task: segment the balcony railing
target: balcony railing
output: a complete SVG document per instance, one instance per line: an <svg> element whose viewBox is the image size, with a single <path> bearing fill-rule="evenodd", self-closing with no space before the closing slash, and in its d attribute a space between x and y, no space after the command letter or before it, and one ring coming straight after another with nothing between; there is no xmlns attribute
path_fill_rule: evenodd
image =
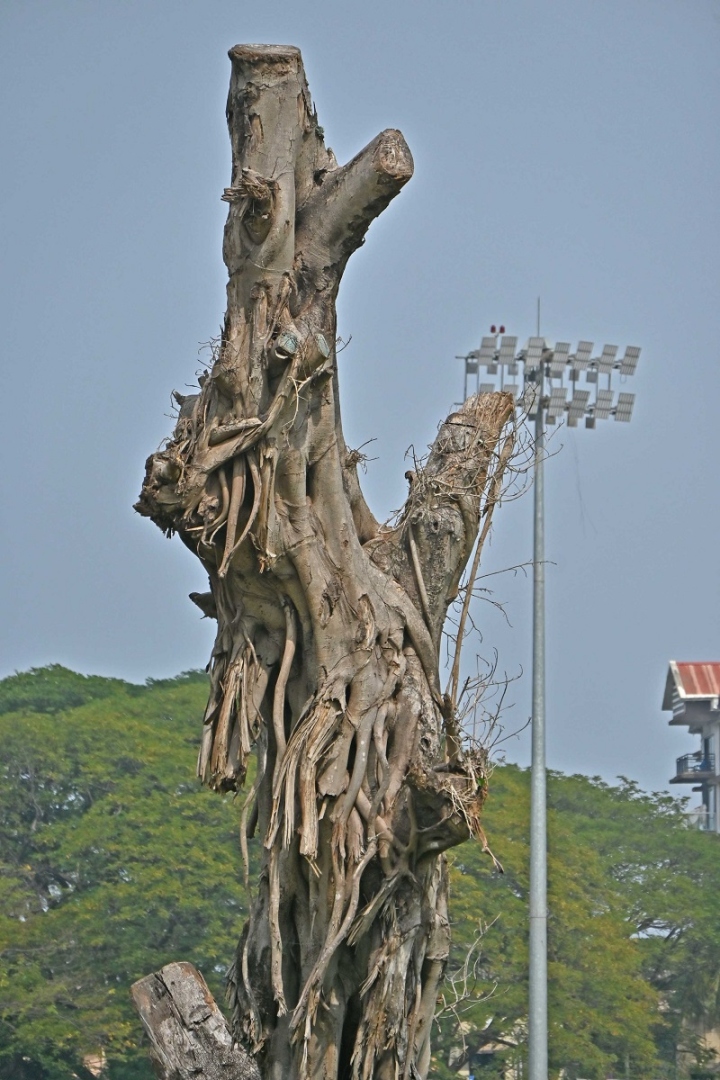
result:
<svg viewBox="0 0 720 1080"><path fill-rule="evenodd" d="M717 822L715 814L710 812L706 807L696 807L692 810L688 810L688 824L693 828L698 828L701 833L715 833L717 828Z"/></svg>
<svg viewBox="0 0 720 1080"><path fill-rule="evenodd" d="M711 777L715 775L715 753L708 753L697 752L680 757L676 761L676 783L686 776L689 781L693 781Z"/></svg>
<svg viewBox="0 0 720 1080"><path fill-rule="evenodd" d="M700 808L688 812L688 819L691 826L701 831L716 832L716 821L715 814Z"/></svg>

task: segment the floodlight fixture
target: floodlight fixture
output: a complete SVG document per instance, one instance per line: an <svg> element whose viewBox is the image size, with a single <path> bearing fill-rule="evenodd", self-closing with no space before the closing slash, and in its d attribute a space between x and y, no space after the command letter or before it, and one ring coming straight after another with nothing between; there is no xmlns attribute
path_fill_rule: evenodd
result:
<svg viewBox="0 0 720 1080"><path fill-rule="evenodd" d="M517 337L511 336L502 336L500 343L500 347L498 357L500 363L505 364L511 364L515 362L517 350Z"/></svg>
<svg viewBox="0 0 720 1080"><path fill-rule="evenodd" d="M525 361L528 368L537 368L540 364L545 346L545 339L538 336L534 337L530 337L525 352Z"/></svg>
<svg viewBox="0 0 720 1080"><path fill-rule="evenodd" d="M570 343L559 342L555 344L552 355L550 359L548 372L551 379L562 377L566 370L569 361Z"/></svg>
<svg viewBox="0 0 720 1080"><path fill-rule="evenodd" d="M621 375L632 375L635 373L641 350L639 347L627 346L623 357L620 363L619 371Z"/></svg>
<svg viewBox="0 0 720 1080"><path fill-rule="evenodd" d="M494 337L483 337L478 355L480 365L485 368L489 374L496 374L498 369L497 364L497 347L496 338Z"/></svg>
<svg viewBox="0 0 720 1080"><path fill-rule="evenodd" d="M569 404L568 413L568 418L576 420L586 412L590 396L590 392L585 390L576 390Z"/></svg>
<svg viewBox="0 0 720 1080"><path fill-rule="evenodd" d="M538 405L540 401L540 393L538 385L534 383L527 382L520 403L521 411L529 418L536 418L538 410Z"/></svg>
<svg viewBox="0 0 720 1080"><path fill-rule="evenodd" d="M473 354L469 354L465 359L466 367L466 375L476 375L478 372L479 363L478 365L477 353Z"/></svg>
<svg viewBox="0 0 720 1080"><path fill-rule="evenodd" d="M481 383L478 389L478 393L481 394L494 393L496 389L495 383Z"/></svg>
<svg viewBox="0 0 720 1080"><path fill-rule="evenodd" d="M633 407L635 398L635 395L631 393L619 393L617 405L615 411L615 421L629 422L631 420Z"/></svg>
<svg viewBox="0 0 720 1080"><path fill-rule="evenodd" d="M604 345L601 355L597 362L597 369L600 373L607 374L611 373L615 365L615 359L618 349L616 345Z"/></svg>
<svg viewBox="0 0 720 1080"><path fill-rule="evenodd" d="M580 418L586 413L590 396L590 392L585 390L575 390L574 394L570 401L568 409L567 423L569 427L576 427Z"/></svg>
<svg viewBox="0 0 720 1080"><path fill-rule="evenodd" d="M500 347L498 355L498 361L500 365L507 365L508 373L514 376L518 375L519 367L517 357L517 337L513 336L502 336L500 343Z"/></svg>
<svg viewBox="0 0 720 1080"><path fill-rule="evenodd" d="M547 405L547 410L548 418L552 417L554 421L558 416L564 412L566 404L567 390L565 387L553 387L551 390Z"/></svg>
<svg viewBox="0 0 720 1080"><path fill-rule="evenodd" d="M484 336L481 342L481 346L479 352L479 358L482 365L495 359L497 348L496 336Z"/></svg>
<svg viewBox="0 0 720 1080"><path fill-rule="evenodd" d="M612 409L614 396L612 390L598 390L596 399L593 406L593 415L595 419L605 419L609 418Z"/></svg>
<svg viewBox="0 0 720 1080"><path fill-rule="evenodd" d="M572 358L573 365L576 370L581 371L587 369L591 360L592 355L593 343L587 341L581 340L578 344L577 350Z"/></svg>

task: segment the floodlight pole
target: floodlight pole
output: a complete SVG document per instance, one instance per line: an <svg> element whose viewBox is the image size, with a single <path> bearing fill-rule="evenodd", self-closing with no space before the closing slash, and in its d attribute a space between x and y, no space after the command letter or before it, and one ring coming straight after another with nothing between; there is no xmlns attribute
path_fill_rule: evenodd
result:
<svg viewBox="0 0 720 1080"><path fill-rule="evenodd" d="M582 340L573 354L567 342L549 346L539 333L540 303L538 299L537 337L529 339L527 347L517 352L517 337L502 336L498 347L498 335L493 325L490 337L483 337L480 349L456 358L465 360L465 396L468 391L468 376L475 376L478 393L495 391L496 384L480 384L480 368L495 376L499 369L501 389L518 391L519 386L505 384L505 368L515 377L521 364L524 392L516 404L528 419L535 417L534 460L533 595L532 722L530 833L528 1069L528 1080L547 1080L548 1071L546 755L545 750L545 606L544 483L545 427L567 413L567 425L574 428L584 415L586 427L595 429L596 421L614 416L616 421L630 422L635 395L621 392L614 404L611 383L613 371L624 377L634 375L640 353L639 347L628 346L622 359L616 359L617 346L604 346L601 355L592 358L593 343ZM577 385L579 376L584 377L591 390L580 390ZM599 387L599 375L608 375L608 389ZM568 389L572 400L565 400Z"/></svg>
<svg viewBox="0 0 720 1080"><path fill-rule="evenodd" d="M544 543L544 409L539 407L536 414L534 450L533 604L532 688L530 838L529 939L529 1019L528 1036L529 1080L547 1080L548 1070L547 941L547 864L545 717L545 566ZM541 402L543 393L543 374L541 366L539 392Z"/></svg>

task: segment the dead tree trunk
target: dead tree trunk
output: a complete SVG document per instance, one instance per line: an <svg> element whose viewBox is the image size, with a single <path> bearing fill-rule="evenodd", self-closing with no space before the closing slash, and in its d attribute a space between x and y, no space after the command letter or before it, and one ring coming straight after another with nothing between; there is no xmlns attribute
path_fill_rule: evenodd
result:
<svg viewBox="0 0 720 1080"><path fill-rule="evenodd" d="M477 832L484 791L482 754L464 754L455 731L456 690L443 696L437 670L442 627L483 520L489 521L513 437L502 432L514 412L509 394L473 397L443 423L426 462L412 475L405 510L394 527L379 526L362 497L356 471L359 458L342 440L337 380L335 300L344 267L369 227L413 174L412 157L399 130L386 130L342 168L324 145L297 48L240 45L231 50L232 74L227 113L234 160L223 255L229 272L226 320L216 356L197 397L182 399L178 423L167 447L150 457L137 510L186 543L207 568L211 593L193 598L219 621L199 763L201 779L219 791L240 789L253 751L258 767L241 816L244 837L259 836L263 853L260 880L231 974L235 1035L255 1056L265 1080L427 1077L431 1023L449 946L444 850Z"/></svg>

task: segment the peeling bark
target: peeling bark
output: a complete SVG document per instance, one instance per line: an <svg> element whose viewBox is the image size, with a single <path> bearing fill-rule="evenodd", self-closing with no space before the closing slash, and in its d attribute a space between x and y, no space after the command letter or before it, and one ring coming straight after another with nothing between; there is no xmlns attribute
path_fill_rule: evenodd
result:
<svg viewBox="0 0 720 1080"><path fill-rule="evenodd" d="M513 435L503 434L515 408L507 393L472 397L442 424L427 461L412 475L405 509L394 527L378 525L364 501L357 477L358 454L348 451L342 435L337 385L335 299L345 265L372 222L412 176L412 158L400 131L385 130L345 166L339 167L318 126L297 48L239 45L231 50L232 74L227 114L234 158L223 250L229 276L225 325L216 356L197 397L183 400L175 432L164 449L150 457L137 509L170 534L177 532L207 569L211 593L191 595L202 611L218 621L198 770L204 782L219 791L238 790L244 783L250 753L257 753L257 775L243 812L243 850L252 831L261 841L264 866L230 977L235 1037L253 1053L265 1080L426 1078L430 1059L430 1030L438 987L448 955L447 878L442 851L480 832L485 763L482 753L462 753L454 718L455 701L440 691L438 661L443 624L483 521L489 522Z"/></svg>

